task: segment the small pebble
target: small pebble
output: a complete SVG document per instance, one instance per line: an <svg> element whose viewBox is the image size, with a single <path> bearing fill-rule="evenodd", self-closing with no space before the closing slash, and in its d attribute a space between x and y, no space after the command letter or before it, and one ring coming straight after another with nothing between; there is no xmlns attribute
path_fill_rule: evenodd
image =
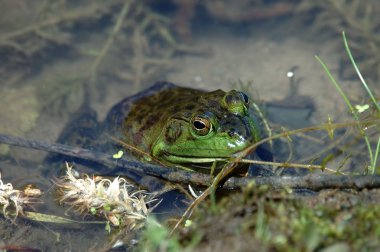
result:
<svg viewBox="0 0 380 252"><path fill-rule="evenodd" d="M294 72L290 71L288 72L287 73L287 77L290 78L294 76Z"/></svg>

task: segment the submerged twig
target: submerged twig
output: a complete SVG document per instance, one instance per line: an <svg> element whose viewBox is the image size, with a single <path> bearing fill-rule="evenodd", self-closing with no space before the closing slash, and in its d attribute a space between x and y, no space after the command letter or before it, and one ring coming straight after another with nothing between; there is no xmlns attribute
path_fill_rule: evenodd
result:
<svg viewBox="0 0 380 252"><path fill-rule="evenodd" d="M344 0L340 1L332 0L310 1L301 1L297 9L299 11L307 13L307 19L316 14L314 18L313 29L319 35L323 31L326 35L330 30L334 34L342 33L342 29L352 36L351 47L357 56L357 60L361 63L362 72L375 83L380 79L380 49L379 44L380 38L378 29L380 22L377 13L380 6L378 1L374 0L365 1L357 0ZM350 76L355 73L348 68L343 70L343 74L347 71Z"/></svg>
<svg viewBox="0 0 380 252"><path fill-rule="evenodd" d="M50 143L39 141L29 140L18 137L2 134L0 134L0 143L46 151L63 155L82 159L99 163L109 167L120 167L128 170L162 178L173 182L188 183L193 183L199 185L208 185L211 180L211 176L193 172L187 172L175 167L165 167L157 165L124 159L125 158L116 159L110 154L92 151L87 149L55 143Z"/></svg>
<svg viewBox="0 0 380 252"><path fill-rule="evenodd" d="M122 9L118 17L110 35L107 40L102 49L100 53L96 58L91 67L91 78L96 80L97 70L100 64L106 55L110 48L114 42L116 36L119 32L122 26L124 20L132 3L131 1L126 1L124 4Z"/></svg>
<svg viewBox="0 0 380 252"><path fill-rule="evenodd" d="M61 23L82 18L87 16L90 17L94 15L94 13L100 12L105 10L105 7L110 8L115 5L120 3L118 2L111 2L101 5L93 5L84 9L77 10L68 12L60 16L48 19L38 23L27 26L22 29L16 30L12 32L7 33L0 36L0 41L7 41L29 33L39 31L40 29L60 24Z"/></svg>
<svg viewBox="0 0 380 252"><path fill-rule="evenodd" d="M0 134L0 143L46 151L97 162L110 167L121 167L130 170L165 179L172 182L185 183L191 183L202 186L208 186L211 180L211 176L204 174L184 171L174 167L167 167L123 159L114 159L111 155L103 153L90 151L91 150L59 144L28 140L18 137ZM283 177L281 176L259 177L251 178L253 177L236 177L230 178L223 184L223 188L230 189L241 187L251 182L260 185L266 184L276 188L304 188L313 190L317 190L331 188L347 189L380 188L380 175L364 175L356 176L311 174L306 176Z"/></svg>

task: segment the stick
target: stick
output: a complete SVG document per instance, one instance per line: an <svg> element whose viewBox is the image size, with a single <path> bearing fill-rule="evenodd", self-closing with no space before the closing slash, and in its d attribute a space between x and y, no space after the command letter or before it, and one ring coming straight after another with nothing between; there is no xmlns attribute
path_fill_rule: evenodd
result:
<svg viewBox="0 0 380 252"><path fill-rule="evenodd" d="M124 159L125 158L117 159L113 158L113 155L97 152L82 148L55 143L49 143L40 141L30 140L10 135L0 134L0 143L45 151L56 153L68 156L96 162L113 168L120 167L133 171L165 179L173 182L192 183L199 185L208 185L211 180L210 176L201 173L189 172L173 167L165 167L157 165Z"/></svg>
<svg viewBox="0 0 380 252"><path fill-rule="evenodd" d="M304 176L275 176L252 178L247 177L241 178L231 177L223 186L227 188L233 188L242 187L250 183L254 183L257 185L268 185L276 189L286 188L299 189L309 189L317 191L323 189L358 189L356 190L365 189L380 188L380 175L337 175L331 174L327 175L323 174L312 174Z"/></svg>
<svg viewBox="0 0 380 252"><path fill-rule="evenodd" d="M165 179L172 182L183 183L190 183L202 186L210 186L212 179L209 175L193 172L188 172L172 167L167 167L123 159L114 159L111 155L77 147L54 143L49 143L38 141L28 140L18 137L2 134L0 134L0 143L46 151L96 162L111 167L121 167L133 171ZM223 188L228 189L233 189L242 187L250 183L254 183L257 185L268 185L276 189L285 188L301 188L315 190L327 189L331 188L338 189L349 189L380 188L380 175L355 175L350 176L340 175L311 174L304 176L280 176L258 177L231 177L223 184Z"/></svg>

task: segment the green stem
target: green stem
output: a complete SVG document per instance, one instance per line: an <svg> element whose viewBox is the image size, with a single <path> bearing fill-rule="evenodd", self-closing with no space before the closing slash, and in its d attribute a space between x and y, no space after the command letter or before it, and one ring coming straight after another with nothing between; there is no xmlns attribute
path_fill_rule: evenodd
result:
<svg viewBox="0 0 380 252"><path fill-rule="evenodd" d="M340 86L336 81L329 70L325 63L317 56L314 57L319 61L325 71L333 84L340 94L349 108L355 120L359 123L359 127L360 131L364 138L368 151L371 165L370 166L370 173L374 174L375 171L373 154L371 146L370 141L364 130L362 128L360 123L360 119L357 112L354 108L346 95Z"/></svg>
<svg viewBox="0 0 380 252"><path fill-rule="evenodd" d="M380 136L377 143L376 152L375 150L375 155L374 159L373 166L376 167L378 158L378 155L380 151Z"/></svg>
<svg viewBox="0 0 380 252"><path fill-rule="evenodd" d="M340 86L336 81L329 70L325 63L316 55L315 56L315 57L319 62L322 66L331 81L342 97L349 108L354 117L358 122L359 118L356 112L356 111Z"/></svg>
<svg viewBox="0 0 380 252"><path fill-rule="evenodd" d="M361 73L357 66L357 65L352 55L350 48L349 48L347 39L344 30L342 33L345 48L353 66L358 76L367 92L372 100L378 111L380 111L380 106L376 100L372 92L368 86Z"/></svg>

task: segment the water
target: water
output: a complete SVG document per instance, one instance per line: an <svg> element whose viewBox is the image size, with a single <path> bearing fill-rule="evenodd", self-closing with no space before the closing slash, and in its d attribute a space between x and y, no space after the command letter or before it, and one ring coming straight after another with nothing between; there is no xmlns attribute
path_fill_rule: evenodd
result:
<svg viewBox="0 0 380 252"><path fill-rule="evenodd" d="M306 5L308 1L251 1L215 2L207 4L195 3L191 0L181 1L157 1L153 4L142 1L19 1L3 0L0 18L0 53L2 60L0 67L1 82L0 87L0 132L48 142L54 142L72 117L85 103L97 112L97 120L102 121L111 107L123 98L142 90L157 81L165 79L177 84L206 90L229 89L239 80L253 82L249 90L263 103L267 103L268 118L278 130L280 125L289 128L298 128L325 122L330 114L334 121L342 121L349 117L343 101L313 55L321 57L336 77L342 81L342 87L355 102L362 102L365 96L357 82L342 63L347 61L338 30L346 28L348 33L354 29L350 26L319 29L314 21L320 13L313 9L299 10L301 4ZM19 218L16 225L8 221L2 221L0 227L0 246L11 245L50 250L72 250L107 249L113 242L103 225L66 225L44 224ZM59 169L44 163L46 152L11 147L1 146L0 168L4 182L11 182L16 189L26 184L36 184L45 192L41 199L45 203L35 205L35 210L64 217L65 209L54 202L53 177L60 174ZM311 145L310 141L295 137L293 144L295 161L317 151L328 137L326 133L312 135L323 142ZM290 153L282 148L276 156L282 161ZM375 83L376 71L372 71L373 75L368 76L370 84ZM354 43L360 43L360 36L356 33L352 37ZM177 207L179 201L172 206L160 211L167 212ZM295 69L295 77L289 78L286 73ZM367 56L359 51L359 59ZM91 173L92 168L82 171ZM82 219L72 214L71 218ZM372 73L365 68L364 73ZM339 165L341 157L335 164Z"/></svg>

